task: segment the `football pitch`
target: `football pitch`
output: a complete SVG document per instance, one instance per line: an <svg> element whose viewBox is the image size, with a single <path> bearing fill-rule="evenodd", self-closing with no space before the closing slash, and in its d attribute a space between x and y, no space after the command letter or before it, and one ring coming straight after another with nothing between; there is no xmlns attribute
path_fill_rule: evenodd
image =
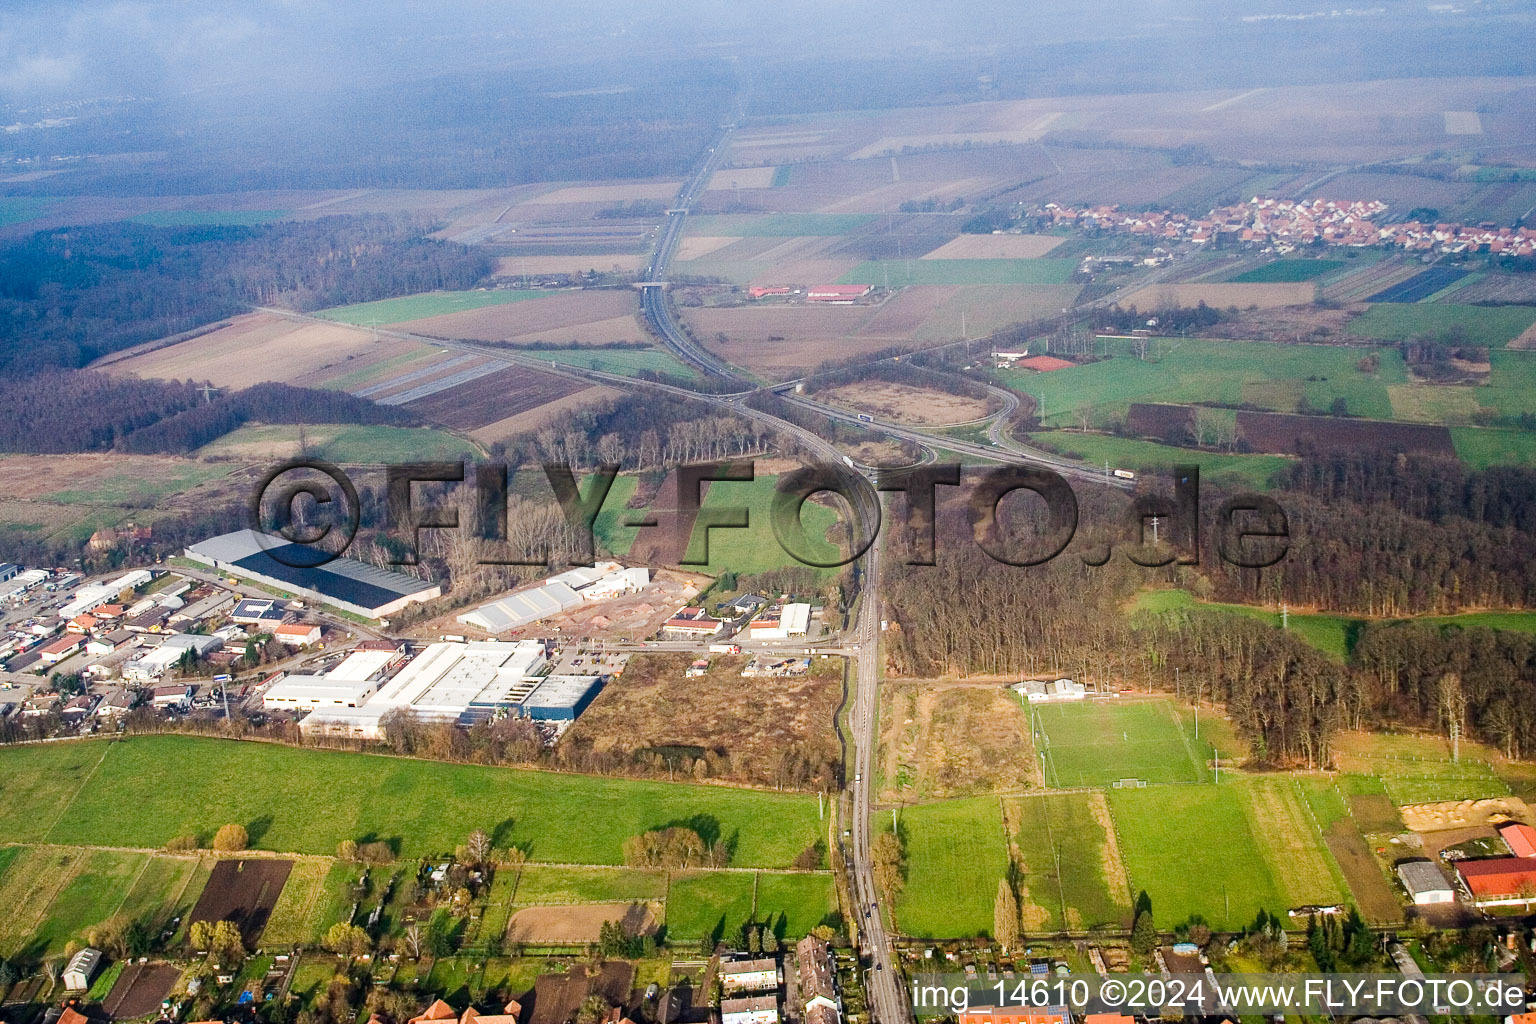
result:
<svg viewBox="0 0 1536 1024"><path fill-rule="evenodd" d="M1047 785L1053 788L1096 787L1133 779L1146 783L1204 782L1208 777L1204 757L1199 754L1168 701L1107 699L1073 703L1032 705L1032 734L1041 756Z"/></svg>

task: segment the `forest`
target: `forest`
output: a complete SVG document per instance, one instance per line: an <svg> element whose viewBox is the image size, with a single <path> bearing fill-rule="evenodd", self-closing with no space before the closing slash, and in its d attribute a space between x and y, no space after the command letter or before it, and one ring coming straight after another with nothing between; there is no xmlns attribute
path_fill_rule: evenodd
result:
<svg viewBox="0 0 1536 1024"><path fill-rule="evenodd" d="M400 407L382 406L341 392L266 382L241 391L205 395L195 383L110 376L96 371L52 369L24 377L0 377L0 451L34 454L53 454L106 451L161 454L186 454L251 420L267 423L341 423L411 425L416 421Z"/></svg>
<svg viewBox="0 0 1536 1024"><path fill-rule="evenodd" d="M1335 730L1381 726L1441 728L1454 716L1470 735L1516 756L1536 750L1536 721L1521 710L1536 706L1536 638L1519 633L1384 620L1417 613L1536 606L1535 549L1520 496L1531 484L1529 473L1502 470L1474 473L1428 459L1416 483L1406 459L1356 454L1301 461L1292 477L1293 489L1274 494L1286 513L1291 539L1287 558L1268 570L1237 569L1220 560L1214 512L1224 496L1207 487L1203 493L1201 565L1142 568L1119 554L1097 568L1079 558L1115 535L1105 523L1127 522L1128 498L1099 488L1078 488L1082 527L1066 553L1043 565L1019 569L995 561L970 542L970 524L954 502L940 513L939 565L925 568L887 561L891 667L901 673L920 676L1062 672L1080 679L1112 679L1124 686L1172 689L1221 702L1262 763L1326 765ZM1208 600L1290 605L1367 617L1348 664L1333 662L1295 636L1257 620L1199 607L1176 614L1124 614L1140 588L1174 584Z"/></svg>
<svg viewBox="0 0 1536 1024"><path fill-rule="evenodd" d="M0 367L12 374L25 374L46 367L81 367L102 355L201 326L261 304L308 310L438 289L464 289L490 274L491 260L462 246L424 237L425 226L385 216L336 217L252 227L210 226L161 228L125 222L44 231L0 247Z"/></svg>

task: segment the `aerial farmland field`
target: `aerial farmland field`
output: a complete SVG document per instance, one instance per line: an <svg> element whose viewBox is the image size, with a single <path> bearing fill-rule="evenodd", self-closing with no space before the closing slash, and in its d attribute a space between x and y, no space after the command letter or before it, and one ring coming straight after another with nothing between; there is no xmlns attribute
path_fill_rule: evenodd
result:
<svg viewBox="0 0 1536 1024"><path fill-rule="evenodd" d="M1438 335L1456 328L1464 332L1465 344L1499 348L1518 337L1536 321L1536 306L1467 306L1448 303L1415 303L1393 302L1373 304L1349 325L1350 333L1361 337L1397 341L1407 340L1419 334Z"/></svg>
<svg viewBox="0 0 1536 1024"><path fill-rule="evenodd" d="M1019 894L1025 932L1083 930L1097 927L1128 928L1131 921L1131 897L1106 798L1102 792L1072 792L1005 799L1004 810L1011 850L1019 871Z"/></svg>
<svg viewBox="0 0 1536 1024"><path fill-rule="evenodd" d="M915 805L901 811L901 827L904 832L909 866L906 884L894 907L897 934L916 937L962 937L990 934L993 928L993 907L998 883L1008 872L1008 850L1004 839L999 798L989 796Z"/></svg>
<svg viewBox="0 0 1536 1024"><path fill-rule="evenodd" d="M1283 914L1291 904L1265 852L1266 838L1254 832L1241 789L1235 784L1188 786L1165 786L1113 790L1109 797L1132 893L1147 891L1158 926L1169 928L1197 914L1218 929L1240 928L1252 922L1261 909Z"/></svg>
<svg viewBox="0 0 1536 1024"><path fill-rule="evenodd" d="M888 260L865 262L843 275L838 283L904 287L910 285L1033 285L1066 283L1076 268L1077 260L1046 258L1036 259L938 259Z"/></svg>
<svg viewBox="0 0 1536 1024"><path fill-rule="evenodd" d="M0 750L0 768L10 782L5 812L0 814L0 841L36 842L53 830L56 838L96 845L158 847L179 834L209 834L227 822L247 823L253 846L273 850L330 855L342 839L373 835L398 844L405 858L452 848L463 839L467 821L511 830L500 841L528 845L533 860L621 863L623 839L679 818L700 816L716 823L719 838L737 837L735 863L744 866L786 866L821 834L815 799L808 796L446 764L185 737L161 736ZM567 814L572 802L605 809L601 829ZM358 797L340 816L325 795L345 786ZM68 806L69 822L54 829L58 809ZM129 819L118 812L127 803L144 809Z"/></svg>
<svg viewBox="0 0 1536 1024"><path fill-rule="evenodd" d="M1392 413L1388 384L1407 382L1407 369L1396 349L1375 349L1380 364L1376 370L1361 369L1360 361L1366 350L1336 346L1169 338L1140 360L1127 341L1107 343L1112 358L1042 374L1019 369L998 371L998 378L1006 385L1045 401L1044 420L1051 426L1079 426L1080 410L1086 410L1091 425L1104 426L1134 402L1211 402L1292 412L1303 396L1314 409L1328 409L1335 399L1344 399L1351 415L1388 420Z"/></svg>

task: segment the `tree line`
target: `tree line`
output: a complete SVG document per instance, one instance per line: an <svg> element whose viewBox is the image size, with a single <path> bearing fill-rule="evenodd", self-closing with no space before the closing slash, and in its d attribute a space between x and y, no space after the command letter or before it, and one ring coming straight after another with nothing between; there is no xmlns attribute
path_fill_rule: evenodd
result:
<svg viewBox="0 0 1536 1024"><path fill-rule="evenodd" d="M376 215L330 217L257 226L160 227L124 222L46 230L0 247L0 363L9 373L27 373L43 367L77 367L132 345L174 335L235 314L256 303L308 310L432 290L469 288L491 274L491 258L464 246L424 237L430 225Z"/></svg>

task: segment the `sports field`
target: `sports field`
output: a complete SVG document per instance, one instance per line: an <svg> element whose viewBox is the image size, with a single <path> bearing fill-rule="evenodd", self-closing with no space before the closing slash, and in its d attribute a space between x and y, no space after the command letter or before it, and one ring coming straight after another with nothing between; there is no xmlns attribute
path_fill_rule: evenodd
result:
<svg viewBox="0 0 1536 1024"><path fill-rule="evenodd" d="M433 292L338 307L318 312L314 316L354 325L391 324L540 298L558 293L544 290L512 290L508 289Z"/></svg>
<svg viewBox="0 0 1536 1024"><path fill-rule="evenodd" d="M470 827L487 828L498 846L524 845L533 860L605 864L621 864L624 839L648 830L687 821L710 840L734 843L736 866L785 866L823 833L814 797L474 766L175 736L157 736L110 742L95 741L0 750L0 776L7 780L7 799L0 803L0 842L64 841L103 846L159 847L178 834L209 836L223 823L244 823L255 848L330 855L341 840L370 836L396 844L403 859L453 849ZM135 815L122 815L124 805L136 808Z"/></svg>
<svg viewBox="0 0 1536 1024"><path fill-rule="evenodd" d="M1042 374L1020 369L998 371L1002 384L1045 401L1045 422L1050 426L1078 427L1078 409L1085 409L1091 425L1102 426L1123 415L1131 402L1243 404L1280 412L1294 412L1302 398L1316 409L1328 409L1336 398L1344 399L1352 415L1384 419L1393 417L1388 385L1408 381L1402 357L1395 349L1376 349L1381 365L1372 373L1356 366L1367 351L1339 346L1179 339L1165 339L1154 346L1146 361L1137 357L1130 342L1107 342L1108 359Z"/></svg>
<svg viewBox="0 0 1536 1024"><path fill-rule="evenodd" d="M1421 334L1439 334L1458 327L1464 332L1466 344L1494 348L1502 347L1536 322L1536 306L1475 306L1444 303L1377 303L1370 306L1365 313L1350 322L1349 333L1362 337L1396 341L1405 340Z"/></svg>
<svg viewBox="0 0 1536 1024"><path fill-rule="evenodd" d="M993 912L998 882L1007 875L1008 855L998 797L979 797L912 806L901 812L901 826L905 834L908 866L906 885L894 907L898 934L914 937L968 937L991 933L995 924Z"/></svg>
<svg viewBox="0 0 1536 1024"><path fill-rule="evenodd" d="M1036 259L926 259L869 261L860 264L842 276L838 283L898 287L910 285L1038 285L1067 283L1077 266L1077 260L1040 258Z"/></svg>
<svg viewBox="0 0 1536 1024"><path fill-rule="evenodd" d="M1200 782L1207 776L1203 757L1198 755L1175 715L1171 702L1165 700L1107 699L1067 703L1045 703L1033 706L1034 740L1043 757L1047 785L1055 788L1108 785L1122 779L1137 779L1150 783Z"/></svg>
<svg viewBox="0 0 1536 1024"><path fill-rule="evenodd" d="M1131 899L1105 794L1076 792L1038 795L1005 800L1005 812L1011 852L1019 871L1018 892L1025 933L1067 929L1077 931L1098 927L1129 928L1131 921Z"/></svg>

